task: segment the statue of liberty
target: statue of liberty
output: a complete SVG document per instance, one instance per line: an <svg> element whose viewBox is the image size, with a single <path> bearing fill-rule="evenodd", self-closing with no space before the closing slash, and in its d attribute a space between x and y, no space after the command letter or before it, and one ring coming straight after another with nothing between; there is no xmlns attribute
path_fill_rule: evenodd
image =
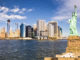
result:
<svg viewBox="0 0 80 60"><path fill-rule="evenodd" d="M70 27L70 35L74 36L78 36L77 27L76 29L77 17L77 6L75 4L74 9L75 7L75 12L72 13L72 17L73 18L69 19Z"/></svg>

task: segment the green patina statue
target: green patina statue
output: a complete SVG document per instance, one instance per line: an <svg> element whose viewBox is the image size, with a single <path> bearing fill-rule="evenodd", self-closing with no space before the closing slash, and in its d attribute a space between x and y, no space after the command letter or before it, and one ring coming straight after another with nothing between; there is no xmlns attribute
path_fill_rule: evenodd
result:
<svg viewBox="0 0 80 60"><path fill-rule="evenodd" d="M75 7L75 12L72 13L72 17L73 18L69 19L70 27L70 35L74 36L78 36L77 27L76 29L77 17L77 6L75 4L74 9Z"/></svg>

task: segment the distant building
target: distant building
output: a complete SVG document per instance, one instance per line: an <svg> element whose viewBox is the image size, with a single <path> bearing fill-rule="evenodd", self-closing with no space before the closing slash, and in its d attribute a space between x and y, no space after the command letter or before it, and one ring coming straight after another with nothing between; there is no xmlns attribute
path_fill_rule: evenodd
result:
<svg viewBox="0 0 80 60"><path fill-rule="evenodd" d="M46 23L44 20L39 20L37 23L37 36L40 36L40 31L46 31L47 28Z"/></svg>
<svg viewBox="0 0 80 60"><path fill-rule="evenodd" d="M25 25L22 23L20 26L20 37L25 37L25 32L26 28L25 30Z"/></svg>
<svg viewBox="0 0 80 60"><path fill-rule="evenodd" d="M0 32L0 38L5 38L6 36L5 28L2 28Z"/></svg>
<svg viewBox="0 0 80 60"><path fill-rule="evenodd" d="M33 26L34 31L35 30L37 29L37 25L35 23Z"/></svg>
<svg viewBox="0 0 80 60"><path fill-rule="evenodd" d="M62 37L62 29L59 25L58 27L58 36L59 38Z"/></svg>
<svg viewBox="0 0 80 60"><path fill-rule="evenodd" d="M43 37L48 36L48 32L46 31L40 31L40 36L45 36Z"/></svg>
<svg viewBox="0 0 80 60"><path fill-rule="evenodd" d="M26 25L26 37L32 37L32 33L33 31L32 27L28 25L27 27Z"/></svg>
<svg viewBox="0 0 80 60"><path fill-rule="evenodd" d="M13 29L10 29L9 36L7 37L11 38L15 37L15 33L11 30Z"/></svg>
<svg viewBox="0 0 80 60"><path fill-rule="evenodd" d="M48 23L48 37L53 38L54 37L58 37L58 26L57 22L52 22L54 21Z"/></svg>
<svg viewBox="0 0 80 60"><path fill-rule="evenodd" d="M40 31L40 37L43 39L48 39L48 31L47 30L45 31Z"/></svg>
<svg viewBox="0 0 80 60"><path fill-rule="evenodd" d="M10 20L7 20L7 38L9 36L10 32Z"/></svg>
<svg viewBox="0 0 80 60"><path fill-rule="evenodd" d="M43 37L42 35L41 37L41 33L43 35L46 30L47 30L47 26L45 21L43 20L38 20L37 25L37 35L39 40L42 36ZM46 35L46 34L45 33L45 35Z"/></svg>
<svg viewBox="0 0 80 60"><path fill-rule="evenodd" d="M18 28L15 32L15 37L20 37L20 30Z"/></svg>
<svg viewBox="0 0 80 60"><path fill-rule="evenodd" d="M10 34L9 32L8 38L16 38L20 37L20 30L18 29L15 31L14 32L11 28L10 30Z"/></svg>
<svg viewBox="0 0 80 60"><path fill-rule="evenodd" d="M37 25L35 24L33 25L33 29L34 37L38 36L37 35Z"/></svg>

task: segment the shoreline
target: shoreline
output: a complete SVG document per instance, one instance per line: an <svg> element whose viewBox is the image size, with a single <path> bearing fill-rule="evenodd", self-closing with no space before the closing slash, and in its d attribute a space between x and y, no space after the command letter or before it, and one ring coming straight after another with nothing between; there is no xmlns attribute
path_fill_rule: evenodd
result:
<svg viewBox="0 0 80 60"><path fill-rule="evenodd" d="M41 39L37 39L31 38L32 39L24 38L0 38L0 40L39 40ZM59 40L68 40L66 39L54 39L54 41ZM52 40L50 39L42 39L45 40Z"/></svg>

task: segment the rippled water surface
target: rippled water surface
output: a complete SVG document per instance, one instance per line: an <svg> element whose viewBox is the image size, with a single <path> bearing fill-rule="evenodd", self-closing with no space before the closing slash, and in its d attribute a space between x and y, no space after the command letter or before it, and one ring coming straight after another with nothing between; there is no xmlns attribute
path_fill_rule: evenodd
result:
<svg viewBox="0 0 80 60"><path fill-rule="evenodd" d="M42 41L32 40L0 40L0 60L43 60L44 57L53 57L57 54L61 54L61 53L65 52L65 49L67 45L67 40L60 40L54 41L46 40Z"/></svg>

